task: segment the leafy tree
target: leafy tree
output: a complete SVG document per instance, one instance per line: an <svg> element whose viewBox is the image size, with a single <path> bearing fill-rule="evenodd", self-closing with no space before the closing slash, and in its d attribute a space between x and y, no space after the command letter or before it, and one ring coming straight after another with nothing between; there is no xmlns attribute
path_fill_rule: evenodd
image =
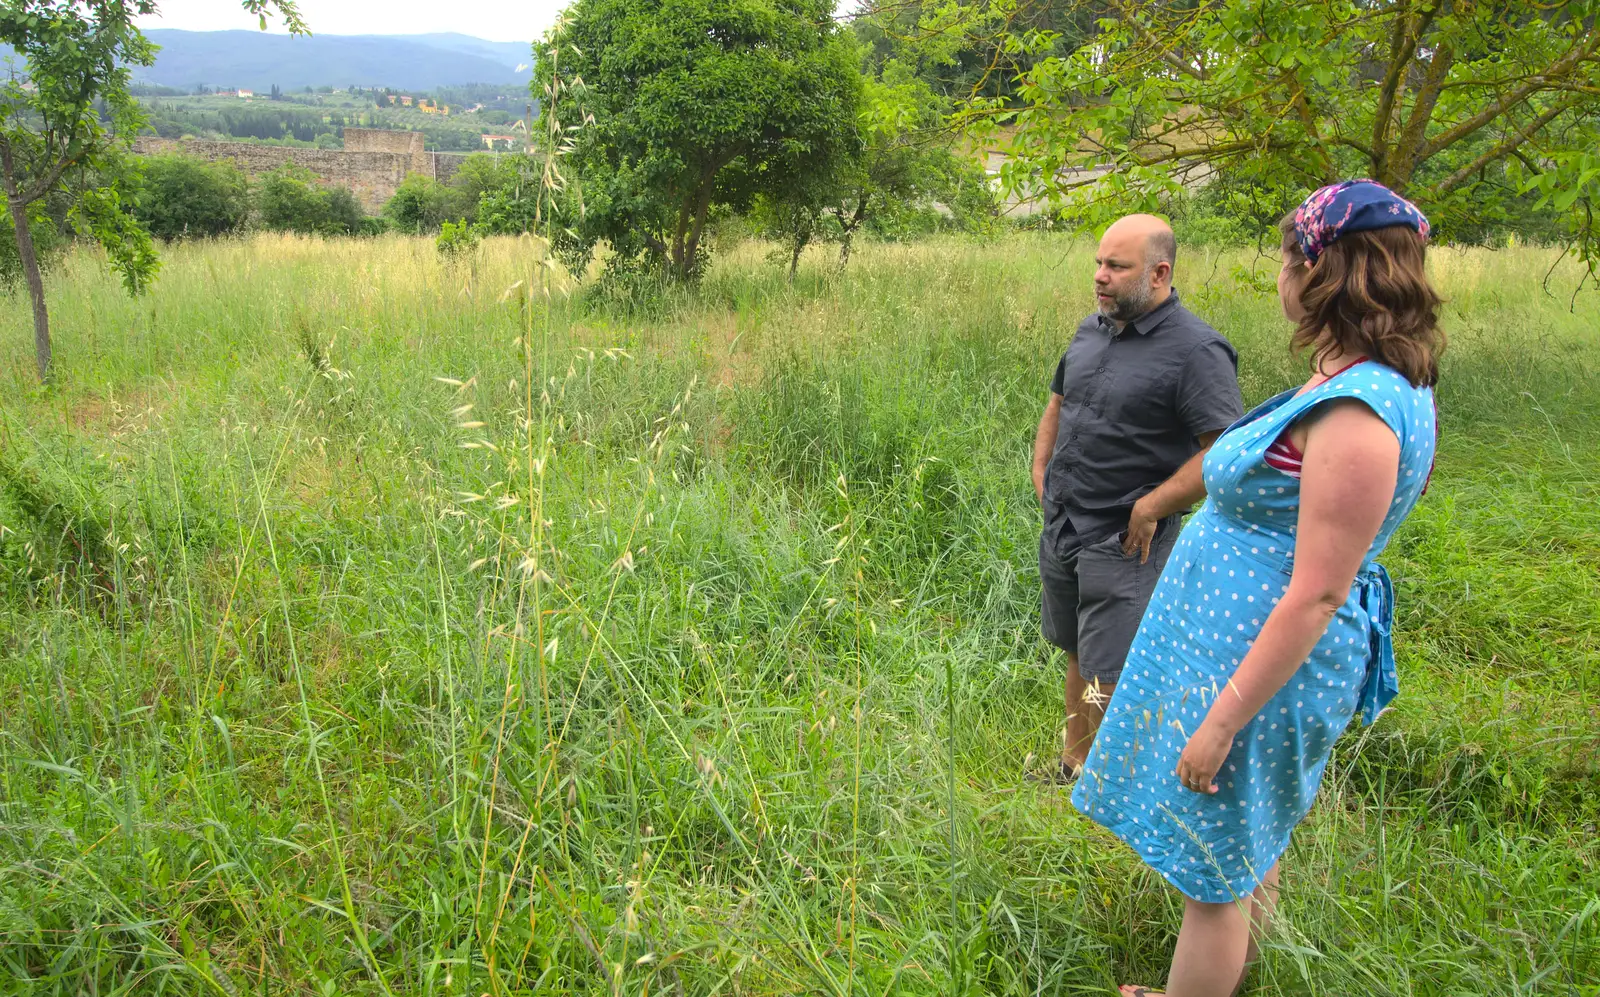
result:
<svg viewBox="0 0 1600 997"><path fill-rule="evenodd" d="M316 181L315 175L305 168L293 163L287 163L263 176L257 192L256 205L262 226L272 230L324 235L347 235L364 231L363 214L351 190L343 187L322 187Z"/></svg>
<svg viewBox="0 0 1600 997"><path fill-rule="evenodd" d="M945 117L950 104L905 63L891 57L877 75L866 77L859 119L862 147L859 154L831 163L802 162L776 193L763 199L758 214L764 230L787 247L791 283L804 247L818 237L839 242L841 267L847 265L856 235L865 226L891 238L947 227L970 231L987 225L995 212L994 196L987 179L976 163L955 153Z"/></svg>
<svg viewBox="0 0 1600 997"><path fill-rule="evenodd" d="M133 15L153 11L151 3L49 1L10 3L0 8L0 39L27 62L23 75L12 74L0 86L0 176L23 277L29 290L34 319L36 359L41 380L49 380L52 352L41 270L32 230L42 219L42 204L52 193L72 191L77 195L70 222L92 233L103 244L130 293L141 293L159 267L149 238L125 211L118 185L128 172L118 135L132 135L141 120L138 102L127 90L131 65L151 65L155 51L132 24Z"/></svg>
<svg viewBox="0 0 1600 997"><path fill-rule="evenodd" d="M576 0L536 66L535 91L549 94L557 78L585 84L555 87L556 107L541 107L541 117L574 124L593 117L574 133L572 160L583 183L584 215L574 228L583 243L606 239L622 262L640 257L682 279L697 274L701 264L701 236L713 204L744 205L791 174L785 165L804 158L820 164L841 155L855 139L860 76L833 20L831 0Z"/></svg>
<svg viewBox="0 0 1600 997"><path fill-rule="evenodd" d="M245 175L229 161L211 163L176 155L164 155L145 158L141 188L133 201L132 212L151 234L161 239L172 240L190 237L215 237L237 231L247 219L250 207Z"/></svg>
<svg viewBox="0 0 1600 997"><path fill-rule="evenodd" d="M1088 222L1180 197L1184 183L1231 170L1248 170L1271 187L1300 191L1343 176L1371 176L1419 201L1447 240L1524 193L1566 214L1568 231L1593 266L1600 259L1591 209L1600 193L1600 6L1598 0L1554 0L1540 5L1488 0L1223 0L1198 6L1154 0L1111 0L1093 44L1040 60L1021 80L1015 103L980 98L969 107L969 123L993 129L1004 122L1016 126L1003 175L1011 189L1041 192ZM1012 35L1002 40L1015 48L1049 44L1049 38Z"/></svg>
<svg viewBox="0 0 1600 997"><path fill-rule="evenodd" d="M155 12L154 0L8 0L0 9L0 42L8 46L23 65L0 85L0 181L21 269L33 307L36 359L42 382L50 379L52 350L40 263L31 227L41 219L41 206L54 196L69 199L68 226L99 241L130 294L143 292L160 265L149 236L131 215L125 192L132 187L134 172L123 152L144 119L139 104L129 91L130 67L152 65L155 49L134 25L134 18ZM269 8L275 8L295 33L306 30L292 0L244 0L243 7L265 19Z"/></svg>
<svg viewBox="0 0 1600 997"><path fill-rule="evenodd" d="M791 171L786 181L775 190L758 200L755 214L766 234L777 239L784 247L788 262L788 280L792 285L797 274L799 261L805 249L815 239L833 235L828 226L830 210L838 213L840 200L859 171L859 162L853 157L818 164L812 169L799 168Z"/></svg>
<svg viewBox="0 0 1600 997"><path fill-rule="evenodd" d="M944 119L948 103L906 65L893 58L883 65L880 77L868 80L861 118L867 146L851 185L840 202L831 209L840 231L840 266L847 264L854 234L864 225L883 215L904 214L908 210L931 210L934 201L944 204L956 228L971 229L985 224L994 211L993 194L981 169L954 153Z"/></svg>

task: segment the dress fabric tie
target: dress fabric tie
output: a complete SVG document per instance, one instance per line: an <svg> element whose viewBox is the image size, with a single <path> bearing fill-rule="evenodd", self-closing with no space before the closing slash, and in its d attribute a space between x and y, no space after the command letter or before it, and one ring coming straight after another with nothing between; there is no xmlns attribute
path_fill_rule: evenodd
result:
<svg viewBox="0 0 1600 997"><path fill-rule="evenodd" d="M1392 640L1395 601L1393 585L1385 568L1376 562L1358 576L1360 605L1369 618L1369 663L1357 706L1362 716L1362 726L1370 726L1400 691Z"/></svg>

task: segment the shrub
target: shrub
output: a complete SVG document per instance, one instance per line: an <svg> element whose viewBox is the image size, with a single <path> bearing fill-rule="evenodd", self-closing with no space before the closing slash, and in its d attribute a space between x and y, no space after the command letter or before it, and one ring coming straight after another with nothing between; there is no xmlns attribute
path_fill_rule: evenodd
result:
<svg viewBox="0 0 1600 997"><path fill-rule="evenodd" d="M366 229L364 215L352 192L344 187L325 188L318 185L314 174L296 164L286 164L265 175L258 190L256 202L261 224L268 229L309 234L338 235L359 233Z"/></svg>
<svg viewBox="0 0 1600 997"><path fill-rule="evenodd" d="M442 258L451 263L456 263L472 255L480 243L480 238L469 223L463 221L457 222L445 221L441 227L440 233L436 240L436 249Z"/></svg>
<svg viewBox="0 0 1600 997"><path fill-rule="evenodd" d="M192 237L217 237L236 231L244 224L250 211L245 175L231 162L210 163L178 155L162 155L147 158L144 162L141 188L135 198L133 213L154 237L170 240Z"/></svg>
<svg viewBox="0 0 1600 997"><path fill-rule="evenodd" d="M398 230L414 234L430 233L436 231L445 223L465 219L468 213L466 197L461 190L420 174L409 174L383 208L383 213Z"/></svg>
<svg viewBox="0 0 1600 997"><path fill-rule="evenodd" d="M527 157L506 155L500 156L489 153L474 153L463 160L449 180L449 186L458 192L463 201L464 217L469 221L478 222L479 207L484 194L516 189L523 182L537 187L539 178Z"/></svg>

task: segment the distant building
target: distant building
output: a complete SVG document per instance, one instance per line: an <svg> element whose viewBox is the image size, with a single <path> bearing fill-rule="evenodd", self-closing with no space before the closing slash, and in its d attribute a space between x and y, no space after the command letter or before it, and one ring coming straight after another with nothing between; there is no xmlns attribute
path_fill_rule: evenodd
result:
<svg viewBox="0 0 1600 997"><path fill-rule="evenodd" d="M413 102L413 97L403 95L399 97L402 106L412 106Z"/></svg>
<svg viewBox="0 0 1600 997"><path fill-rule="evenodd" d="M248 99L253 98L254 94L253 91L246 89L240 89L235 92L235 95L241 98Z"/></svg>
<svg viewBox="0 0 1600 997"><path fill-rule="evenodd" d="M481 138L485 147L491 150L496 149L496 143L504 143L506 148L509 150L517 138L513 135L482 134Z"/></svg>

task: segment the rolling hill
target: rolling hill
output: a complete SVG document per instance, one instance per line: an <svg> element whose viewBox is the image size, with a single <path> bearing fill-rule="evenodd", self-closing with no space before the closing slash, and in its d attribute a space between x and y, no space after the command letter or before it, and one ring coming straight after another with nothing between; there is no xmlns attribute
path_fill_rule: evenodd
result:
<svg viewBox="0 0 1600 997"><path fill-rule="evenodd" d="M144 33L161 48L154 66L135 69L136 80L188 89L202 83L210 87L268 89L273 83L288 91L310 86L381 86L407 90L428 90L439 86L472 83L525 84L530 76L531 44L491 42L456 33L409 35L320 35L300 38L245 30L206 32L150 28Z"/></svg>

